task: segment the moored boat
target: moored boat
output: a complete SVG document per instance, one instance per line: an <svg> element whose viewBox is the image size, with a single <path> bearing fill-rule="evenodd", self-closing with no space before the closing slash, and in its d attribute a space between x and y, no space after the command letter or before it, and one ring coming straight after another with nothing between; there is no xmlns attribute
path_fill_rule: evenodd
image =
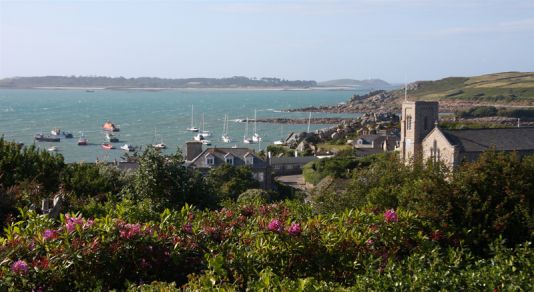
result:
<svg viewBox="0 0 534 292"><path fill-rule="evenodd" d="M51 131L51 135L57 136L61 135L61 131L60 128L53 128Z"/></svg>
<svg viewBox="0 0 534 292"><path fill-rule="evenodd" d="M55 152L58 151L58 147L56 146L52 146L47 149L47 150L51 152Z"/></svg>
<svg viewBox="0 0 534 292"><path fill-rule="evenodd" d="M191 126L185 130L193 132L198 132L199 130L198 128L194 126L194 108L192 104L191 109L192 112L191 117Z"/></svg>
<svg viewBox="0 0 534 292"><path fill-rule="evenodd" d="M132 145L128 144L124 144L124 145L120 147L123 150L131 152L135 151L135 149Z"/></svg>
<svg viewBox="0 0 534 292"><path fill-rule="evenodd" d="M152 146L157 150L165 149L167 148L166 143L165 145L162 141L161 143L153 144Z"/></svg>
<svg viewBox="0 0 534 292"><path fill-rule="evenodd" d="M102 146L103 149L108 150L114 149L114 146L110 143L103 143Z"/></svg>
<svg viewBox="0 0 534 292"><path fill-rule="evenodd" d="M119 142L119 139L117 137L110 133L106 133L106 140L109 142Z"/></svg>
<svg viewBox="0 0 534 292"><path fill-rule="evenodd" d="M56 136L46 136L42 134L35 134L34 138L36 141L43 142L60 142L60 137Z"/></svg>
<svg viewBox="0 0 534 292"><path fill-rule="evenodd" d="M112 122L108 120L103 124L102 129L105 131L117 132L120 131L120 128L116 125L112 123Z"/></svg>

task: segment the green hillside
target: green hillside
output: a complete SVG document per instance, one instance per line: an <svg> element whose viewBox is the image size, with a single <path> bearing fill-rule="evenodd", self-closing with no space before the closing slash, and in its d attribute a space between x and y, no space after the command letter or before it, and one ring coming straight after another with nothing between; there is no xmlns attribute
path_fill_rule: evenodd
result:
<svg viewBox="0 0 534 292"><path fill-rule="evenodd" d="M419 100L461 100L485 102L530 104L534 102L534 72L505 72L472 77L450 77L434 81L418 81L407 86L409 89L408 93L411 98ZM405 93L401 90L396 90L394 95L401 96Z"/></svg>

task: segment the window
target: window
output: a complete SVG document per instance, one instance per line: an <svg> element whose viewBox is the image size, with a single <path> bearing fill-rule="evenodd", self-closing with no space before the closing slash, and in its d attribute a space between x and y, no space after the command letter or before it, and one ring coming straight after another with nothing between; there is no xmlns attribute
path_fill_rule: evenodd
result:
<svg viewBox="0 0 534 292"><path fill-rule="evenodd" d="M209 165L214 165L215 160L214 157L215 156L209 155L207 156L206 157L206 164Z"/></svg>
<svg viewBox="0 0 534 292"><path fill-rule="evenodd" d="M259 173L258 174L257 180L260 182L263 182L264 180L264 174L265 173L261 172Z"/></svg>
<svg viewBox="0 0 534 292"><path fill-rule="evenodd" d="M438 147L437 142L435 139L433 142L433 147L430 149L431 153L431 158L433 162L437 162L441 159L440 156L440 151Z"/></svg>
<svg viewBox="0 0 534 292"><path fill-rule="evenodd" d="M411 130L412 128L412 118L409 114L406 119L406 128L407 130Z"/></svg>
<svg viewBox="0 0 534 292"><path fill-rule="evenodd" d="M245 157L245 161L246 165L253 165L254 163L254 157L252 155L248 155Z"/></svg>
<svg viewBox="0 0 534 292"><path fill-rule="evenodd" d="M232 164L234 164L234 160L233 157L227 157L225 160L226 164L234 165Z"/></svg>

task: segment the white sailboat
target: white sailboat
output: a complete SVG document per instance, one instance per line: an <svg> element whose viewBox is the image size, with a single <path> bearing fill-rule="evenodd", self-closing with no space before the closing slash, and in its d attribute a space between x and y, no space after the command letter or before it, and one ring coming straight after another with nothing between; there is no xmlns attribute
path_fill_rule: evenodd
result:
<svg viewBox="0 0 534 292"><path fill-rule="evenodd" d="M202 115L202 131L200 131L200 135L201 133L204 138L209 137L211 136L211 132L206 130L205 129L204 112Z"/></svg>
<svg viewBox="0 0 534 292"><path fill-rule="evenodd" d="M225 143L231 143L232 141L231 137L228 134L228 116L226 113L225 115L223 129L223 133L221 137L221 140Z"/></svg>
<svg viewBox="0 0 534 292"><path fill-rule="evenodd" d="M284 141L282 140L277 140L272 143L275 145L283 145L284 143ZM283 137L283 125L281 125L281 132L280 137Z"/></svg>
<svg viewBox="0 0 534 292"><path fill-rule="evenodd" d="M160 136L161 140L160 143L154 144L151 145L157 150L165 149L167 148L166 144L163 143L163 140L161 134ZM154 140L156 139L157 133L155 128Z"/></svg>
<svg viewBox="0 0 534 292"><path fill-rule="evenodd" d="M248 144L253 144L254 142L252 138L248 137L248 122L249 120L247 116L246 120L245 133L243 140L243 143Z"/></svg>
<svg viewBox="0 0 534 292"><path fill-rule="evenodd" d="M196 132L200 131L197 129L199 128L194 127L194 108L192 104L191 107L191 112L192 110L191 119L191 124L190 128L187 129L187 131Z"/></svg>
<svg viewBox="0 0 534 292"><path fill-rule="evenodd" d="M257 117L256 108L254 111L254 133L252 137L252 141L256 143L260 142L262 140L261 136L257 133Z"/></svg>

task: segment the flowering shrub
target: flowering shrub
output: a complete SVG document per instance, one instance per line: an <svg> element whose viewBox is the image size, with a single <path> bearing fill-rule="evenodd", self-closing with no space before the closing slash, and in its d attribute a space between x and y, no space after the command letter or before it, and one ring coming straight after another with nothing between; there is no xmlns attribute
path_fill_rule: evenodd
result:
<svg viewBox="0 0 534 292"><path fill-rule="evenodd" d="M133 288L148 291L152 287L143 283L156 282L154 287L168 287L167 283L174 283L179 287L195 290L218 288L240 290L248 288L253 290L268 289L295 290L299 287L332 290L342 287L365 288L361 282L371 283L366 286L380 291L378 283L383 280L387 287L393 289L393 279L397 279L409 288L411 271L419 266L443 267L456 266L460 269L470 257L461 253L459 262L454 262L454 257L437 265L443 254L436 238L436 230L411 213L400 210L394 211L388 215L353 210L327 216L312 216L308 206L291 203L234 206L215 211L198 211L186 205L181 211L164 211L158 220L143 222L132 222L121 216L107 216L90 219L79 215L65 214L59 223L31 212L22 215L23 221L7 226L4 238L0 238L0 287L16 290L101 290ZM430 280L445 280L445 273L428 275L422 270L416 271ZM525 289L522 278L518 273L516 286ZM516 269L529 269L528 262L517 264ZM532 260L532 253L525 250L525 261ZM440 241L448 240L448 234L439 233ZM500 259L505 262L513 253ZM501 283L493 281L491 288ZM425 258L426 253L434 256Z"/></svg>

